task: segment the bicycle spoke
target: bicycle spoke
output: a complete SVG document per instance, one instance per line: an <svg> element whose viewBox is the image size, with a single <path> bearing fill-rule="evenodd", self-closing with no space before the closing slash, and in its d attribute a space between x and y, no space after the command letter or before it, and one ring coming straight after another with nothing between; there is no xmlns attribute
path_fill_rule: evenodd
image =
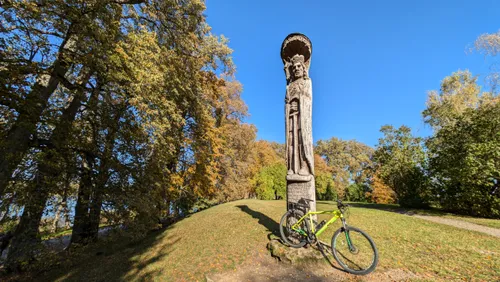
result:
<svg viewBox="0 0 500 282"><path fill-rule="evenodd" d="M357 264L353 261L351 260L341 252L338 252L338 254L339 254L343 257L345 261L349 263L349 265L353 265L357 267L357 269L363 269L363 267Z"/></svg>
<svg viewBox="0 0 500 282"><path fill-rule="evenodd" d="M305 231L304 221L297 225L297 223L303 214L296 211L294 212L288 212L285 214L280 222L280 230L283 241L289 245L293 247L301 247L306 244L306 239L301 233Z"/></svg>
<svg viewBox="0 0 500 282"><path fill-rule="evenodd" d="M360 231L354 228L350 228L347 230L343 230L334 236L332 244L332 250L336 259L342 267L352 273L359 274L365 274L370 272L375 268L377 257L376 250L369 238Z"/></svg>

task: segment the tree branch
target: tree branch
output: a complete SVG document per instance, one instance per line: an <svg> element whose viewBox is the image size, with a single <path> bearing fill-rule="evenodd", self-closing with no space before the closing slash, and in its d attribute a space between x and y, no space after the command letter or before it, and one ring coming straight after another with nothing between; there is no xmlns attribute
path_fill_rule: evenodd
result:
<svg viewBox="0 0 500 282"><path fill-rule="evenodd" d="M127 4L133 4L131 5L137 4L141 4L147 2L144 0L114 0L109 2L122 5Z"/></svg>

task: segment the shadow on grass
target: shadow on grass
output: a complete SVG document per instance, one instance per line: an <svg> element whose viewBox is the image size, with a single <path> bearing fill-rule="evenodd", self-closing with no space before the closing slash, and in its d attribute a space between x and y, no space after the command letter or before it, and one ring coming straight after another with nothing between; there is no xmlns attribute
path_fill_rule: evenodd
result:
<svg viewBox="0 0 500 282"><path fill-rule="evenodd" d="M260 212L256 211L253 210L246 205L239 205L235 207L237 207L241 209L244 212L259 220L258 223L262 225L267 228L267 230L271 232L271 234L272 234L279 237L280 236L279 229L279 224L275 221L266 215Z"/></svg>
<svg viewBox="0 0 500 282"><path fill-rule="evenodd" d="M29 280L44 281L124 281L134 280L147 281L156 279L161 273L161 269L146 270L147 266L164 259L174 250L173 248L181 239L164 234L171 226L168 228L152 232L141 240L133 240L125 238L117 238L105 240L77 251L73 254L61 253L64 257L60 258L60 262L56 266L41 273L29 273ZM147 253L147 257L142 256ZM158 247L159 243L163 246Z"/></svg>
<svg viewBox="0 0 500 282"><path fill-rule="evenodd" d="M268 234L268 240L277 240L282 244L286 246L282 240L281 241L281 236L279 230L279 224L275 221L264 214L260 212L252 210L246 205L239 205L235 207L239 208L244 212L259 220L259 224L263 225L265 227L272 233ZM333 256L330 249L330 246L320 241L316 248L320 252L331 267L338 270L345 272L346 271L333 264ZM274 236L278 237L273 239L271 235L276 235Z"/></svg>
<svg viewBox="0 0 500 282"><path fill-rule="evenodd" d="M321 241L319 241L317 247L325 259L329 264L332 268L342 271L346 273L347 273L344 269L334 265L333 260L333 254L331 248L331 246Z"/></svg>

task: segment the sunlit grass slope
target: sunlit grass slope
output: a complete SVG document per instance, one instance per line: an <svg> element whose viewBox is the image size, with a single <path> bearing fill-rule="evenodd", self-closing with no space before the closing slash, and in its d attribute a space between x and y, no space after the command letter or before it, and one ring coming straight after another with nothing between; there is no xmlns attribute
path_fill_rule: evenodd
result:
<svg viewBox="0 0 500 282"><path fill-rule="evenodd" d="M278 233L278 222L285 209L285 201L242 200L213 207L190 216L167 229L150 235L139 243L134 244L119 242L89 252L74 262L72 267L67 267L49 272L37 278L45 280L56 280L87 281L91 280L108 281L120 280L135 281L143 280L170 281L204 281L206 274L237 269L239 265L253 260L260 256L267 256L266 246L270 232ZM413 272L425 279L442 280L470 278L492 282L500 276L500 239L479 233L459 229L392 212L370 208L370 204L351 208L349 223L368 232L375 241L380 253L380 261L376 271L399 269ZM337 222L321 239L326 242L330 242L331 235L340 226ZM334 209L333 203L319 202L318 209Z"/></svg>

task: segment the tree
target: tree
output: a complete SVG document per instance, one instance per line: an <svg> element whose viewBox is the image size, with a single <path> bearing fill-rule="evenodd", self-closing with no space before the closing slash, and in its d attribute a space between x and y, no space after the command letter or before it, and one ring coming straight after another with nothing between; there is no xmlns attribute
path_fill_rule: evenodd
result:
<svg viewBox="0 0 500 282"><path fill-rule="evenodd" d="M365 195L366 193L367 187L354 183L352 183L346 188L345 193L345 200L349 201L364 202L366 201Z"/></svg>
<svg viewBox="0 0 500 282"><path fill-rule="evenodd" d="M1 84L3 89L0 101L4 110L11 112L0 146L0 195L2 195L16 169L30 148L32 141L37 141L37 123L42 120L42 115L49 107L49 99L62 86L68 89L74 89L86 84L85 79L75 83L75 77L87 77L92 71L92 67L101 59L100 54L113 43L118 31L117 18L122 14L122 5L102 1L94 4L88 4L84 2L67 4L63 1L45 2L36 5L23 1L10 1L1 8L6 27L2 29L2 50L7 50L0 59L3 67ZM96 25L97 20L100 24Z"/></svg>
<svg viewBox="0 0 500 282"><path fill-rule="evenodd" d="M489 179L495 183L495 164L477 171L479 164L473 165L485 158L484 154L492 153L495 147L495 136L482 132L490 128L494 131L495 125L494 108L500 101L494 92L481 92L476 79L467 71L458 71L447 77L442 81L440 93L433 91L429 97L426 108L423 113L426 122L434 128L434 135L426 141L429 152L429 171L433 186L433 193L439 203L445 208L453 211L472 215L495 216L495 194L488 194L488 184L475 183L472 179ZM482 35L476 42L476 48L483 51L487 54L495 55L495 35ZM483 122L488 119L488 114L491 120L493 128ZM481 154L475 149L471 149L471 147L484 149ZM469 180L465 177L474 177ZM487 156L485 161L489 162Z"/></svg>
<svg viewBox="0 0 500 282"><path fill-rule="evenodd" d="M225 202L238 199L247 198L254 192L251 181L255 174L254 164L256 160L254 154L256 131L254 126L243 122L243 118L247 116L247 106L241 98L242 87L237 81L225 81L222 87L220 95L215 106L216 110L216 126L220 131L220 137L221 148L220 155L217 159L217 166L220 176L217 182L216 199L220 202Z"/></svg>
<svg viewBox="0 0 500 282"><path fill-rule="evenodd" d="M428 96L426 109L423 111L424 121L430 125L434 130L438 130L444 126L454 123L457 117L461 115L467 108L474 108L478 106L481 100L480 92L480 88L477 84L477 77L473 77L469 71L457 71L444 79L441 83L440 91L429 91Z"/></svg>
<svg viewBox="0 0 500 282"><path fill-rule="evenodd" d="M260 170L256 177L256 194L258 199L265 200L286 199L286 175L287 171L286 167L283 163L280 162L264 167Z"/></svg>
<svg viewBox="0 0 500 282"><path fill-rule="evenodd" d="M421 138L412 136L410 127L402 126L397 129L390 125L384 125L380 130L384 135L379 141L374 154L374 160L376 169L380 172L380 176L384 183L393 188L400 205L411 207L423 207L428 206L430 198L429 192L428 181L425 171L425 152Z"/></svg>
<svg viewBox="0 0 500 282"><path fill-rule="evenodd" d="M229 136L232 130L245 133L245 140L254 140L253 126L240 124L246 110L237 91L223 91L229 86L234 69L226 39L212 35L203 15L205 7L202 1L110 1L86 2L48 1L36 5L23 1L10 1L0 9L6 21L2 23L0 44L5 51L0 58L2 75L0 105L2 116L0 152L0 197L12 199L24 208L12 242L8 260L12 268L30 260L36 252L34 247L39 241L38 228L49 198L64 195L66 179L77 184L77 199L73 228L72 243L85 243L96 239L103 209L111 223L118 223L140 234L157 224L162 216L185 213L201 198L215 197L217 185L227 185L219 181L224 170L216 168L224 149L237 151L231 160L245 154L237 148L245 146ZM234 96L231 104L226 106L224 92ZM8 186L10 179L22 180L22 185L12 181ZM231 110L221 115L220 109Z"/></svg>
<svg viewBox="0 0 500 282"><path fill-rule="evenodd" d="M366 198L371 202L379 204L392 204L396 202L396 195L393 189L384 183L380 176L380 172L378 171L373 174L371 182L371 191L366 193Z"/></svg>
<svg viewBox="0 0 500 282"><path fill-rule="evenodd" d="M500 51L500 31L489 34L487 33L480 35L476 40L474 44L474 48L481 53L488 56L496 56ZM493 95L497 95L499 90L498 86L500 82L500 71L498 61L491 66L492 71L487 77L487 81L490 87L491 91L490 91Z"/></svg>
<svg viewBox="0 0 500 282"><path fill-rule="evenodd" d="M81 101L85 98L85 88L99 61L103 52L115 42L114 37L119 29L115 19L121 16L121 5L88 5L77 3L68 6L62 2L46 3L35 5L25 2L12 2L4 7L9 29L4 41L10 49L18 47L21 52L7 54L4 62L8 70L14 70L16 80L8 82L6 96L1 100L9 102L5 105L17 113L17 119L11 121L0 147L0 195L4 192L8 182L19 164L32 146L40 148L35 158L38 162L34 182L27 186L27 190L21 191L24 197L24 212L14 234L9 254L9 265L25 260L23 255L34 250L33 245L38 243L38 228L49 194L57 179L54 172L61 169L55 164L62 163L62 152L73 120ZM73 98L64 110L58 108L54 99L58 96ZM93 23L97 21L101 23L98 27Z"/></svg>
<svg viewBox="0 0 500 282"><path fill-rule="evenodd" d="M315 182L316 196L317 200L332 200L337 199L338 193L334 189L334 183L332 177L332 170L327 164L323 158L316 154L314 155L315 169Z"/></svg>
<svg viewBox="0 0 500 282"><path fill-rule="evenodd" d="M364 187L366 185L369 178L369 169L372 164L371 157L373 153L373 148L354 140L345 141L334 137L329 140L319 140L315 148L315 152L324 159L330 168L333 181L333 186L338 196L343 197L346 190L349 185L354 182L360 187Z"/></svg>
<svg viewBox="0 0 500 282"><path fill-rule="evenodd" d="M429 140L430 160L430 168L434 181L435 192L442 206L448 210L469 215L487 217L500 218L500 103L482 105L476 109L468 109L451 124L444 126Z"/></svg>
<svg viewBox="0 0 500 282"><path fill-rule="evenodd" d="M284 153L281 155L279 155L279 146L274 143L264 140L259 140L255 142L256 164L258 168L271 165L275 163L280 162L285 163L284 157Z"/></svg>

